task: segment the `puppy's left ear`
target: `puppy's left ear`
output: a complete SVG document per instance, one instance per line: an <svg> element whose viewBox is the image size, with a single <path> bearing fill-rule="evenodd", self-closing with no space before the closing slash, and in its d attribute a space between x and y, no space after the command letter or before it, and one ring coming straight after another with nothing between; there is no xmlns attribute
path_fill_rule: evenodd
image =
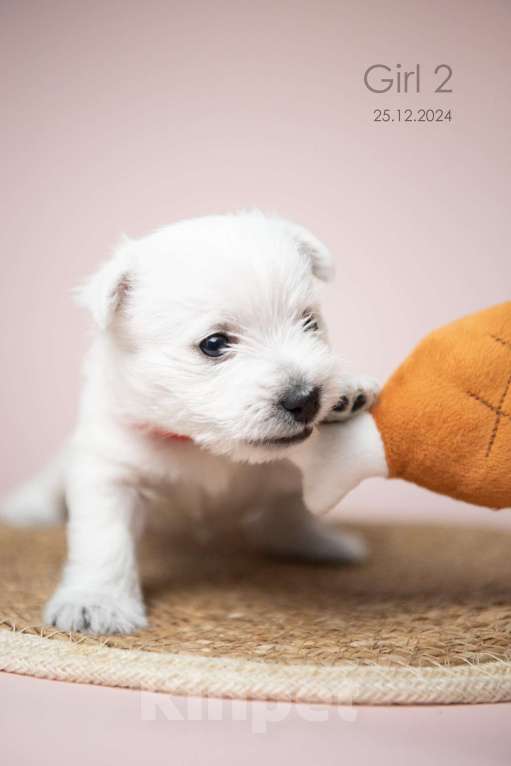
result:
<svg viewBox="0 0 511 766"><path fill-rule="evenodd" d="M112 326L115 320L121 313L131 288L131 275L133 242L125 237L115 250L113 256L107 261L81 286L73 292L78 303L90 311L98 327L102 330L106 330Z"/></svg>
<svg viewBox="0 0 511 766"><path fill-rule="evenodd" d="M332 280L335 274L335 268L333 258L328 248L306 228L293 222L283 221L283 223L296 241L298 250L303 255L309 259L314 276L323 281L327 282Z"/></svg>

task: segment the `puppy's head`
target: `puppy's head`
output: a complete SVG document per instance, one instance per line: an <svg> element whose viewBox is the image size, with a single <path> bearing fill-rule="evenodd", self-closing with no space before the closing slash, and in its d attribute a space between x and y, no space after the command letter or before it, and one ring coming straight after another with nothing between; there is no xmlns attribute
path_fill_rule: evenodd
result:
<svg viewBox="0 0 511 766"><path fill-rule="evenodd" d="M237 460L262 461L284 456L286 449L310 436L313 427L337 401L336 363L329 346L317 299L318 280L328 280L333 270L329 252L309 231L288 222L253 212L234 215L214 216L177 223L140 240L124 242L113 257L81 291L82 301L90 307L103 333L108 365L112 366L118 392L117 403L123 416L156 428L191 437L197 443L217 454L226 454Z"/></svg>

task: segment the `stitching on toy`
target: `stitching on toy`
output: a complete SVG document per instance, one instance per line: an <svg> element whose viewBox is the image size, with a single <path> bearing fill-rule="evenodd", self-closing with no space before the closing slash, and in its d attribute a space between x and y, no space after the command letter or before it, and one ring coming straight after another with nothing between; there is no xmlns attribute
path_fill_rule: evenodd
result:
<svg viewBox="0 0 511 766"><path fill-rule="evenodd" d="M511 374L508 379L507 384L499 402L498 409L495 419L494 425L486 453L486 457L488 458L494 445L497 434L501 421L503 413L502 409L501 409L511 384Z"/></svg>
<svg viewBox="0 0 511 766"><path fill-rule="evenodd" d="M475 399L495 413L495 420L486 451L485 457L489 458L495 442L502 418L507 418L511 420L511 415L502 409L507 395L511 387L511 375L509 375L503 392L497 406L493 405L472 392L466 391L467 395ZM507 341L499 336L491 334L488 336L501 345L511 350L511 342Z"/></svg>
<svg viewBox="0 0 511 766"><path fill-rule="evenodd" d="M490 337L497 342L502 345L506 347L511 349L511 342L508 341L504 339L499 336L490 334Z"/></svg>
<svg viewBox="0 0 511 766"><path fill-rule="evenodd" d="M472 398L478 401L486 407L497 415L497 414L504 418L511 419L511 414L490 403L486 400L478 395L470 391L466 391L465 393Z"/></svg>
<svg viewBox="0 0 511 766"><path fill-rule="evenodd" d="M485 456L487 459L490 455L494 445L502 418L506 418L511 420L511 414L502 409L502 405L511 386L511 374L508 379L504 392L500 399L498 407L493 405L481 397L469 391L466 392L468 396L478 401L490 410L495 413L495 420L486 451Z"/></svg>

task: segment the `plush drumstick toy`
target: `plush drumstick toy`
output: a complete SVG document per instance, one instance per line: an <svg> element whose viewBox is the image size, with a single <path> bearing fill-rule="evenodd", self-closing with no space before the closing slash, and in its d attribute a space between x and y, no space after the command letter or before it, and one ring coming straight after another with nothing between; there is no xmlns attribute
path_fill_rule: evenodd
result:
<svg viewBox="0 0 511 766"><path fill-rule="evenodd" d="M435 331L423 340L387 382L372 412L363 414L344 424L325 424L305 443L296 449L293 460L303 471L305 503L315 512L327 511L363 479L374 476L405 479L437 492L471 503L495 509L511 507L511 301L464 318Z"/></svg>

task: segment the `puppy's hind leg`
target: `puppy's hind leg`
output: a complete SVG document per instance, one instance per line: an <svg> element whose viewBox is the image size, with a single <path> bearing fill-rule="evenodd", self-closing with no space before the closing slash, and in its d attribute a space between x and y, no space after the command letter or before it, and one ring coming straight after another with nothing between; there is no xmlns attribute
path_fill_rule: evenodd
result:
<svg viewBox="0 0 511 766"><path fill-rule="evenodd" d="M63 448L37 475L17 487L0 502L0 520L14 526L43 526L55 524L63 520L65 513L64 484L67 459L67 449Z"/></svg>
<svg viewBox="0 0 511 766"><path fill-rule="evenodd" d="M269 555L315 563L358 563L364 561L367 556L367 547L363 538L355 533L337 530L329 526L310 514L303 502L301 495L297 494L276 497L269 508L255 509L247 514L244 520L244 530L247 538L252 546Z"/></svg>

